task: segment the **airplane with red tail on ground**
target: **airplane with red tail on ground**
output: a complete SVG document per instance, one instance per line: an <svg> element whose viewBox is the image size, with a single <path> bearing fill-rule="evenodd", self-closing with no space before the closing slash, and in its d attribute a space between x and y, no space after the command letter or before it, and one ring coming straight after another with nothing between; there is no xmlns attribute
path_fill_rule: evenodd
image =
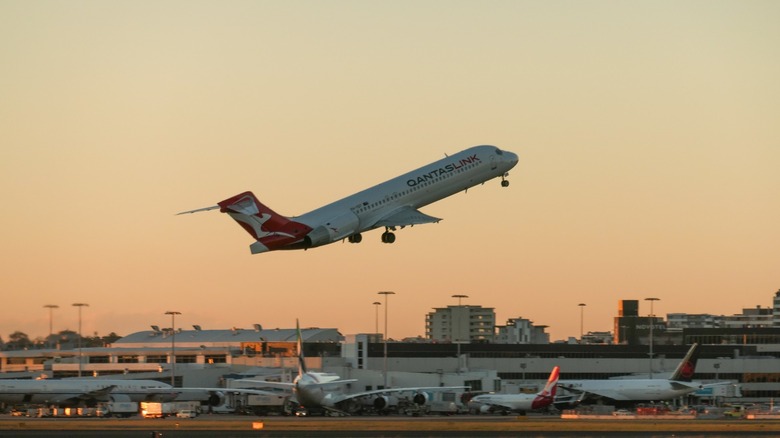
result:
<svg viewBox="0 0 780 438"><path fill-rule="evenodd" d="M307 249L321 246L345 239L352 243L359 243L362 239L362 232L385 227L380 239L385 243L394 243L396 229L420 224L440 222L440 218L428 216L417 209L500 176L502 186L506 187L509 183L505 178L518 161L517 154L486 145L473 147L299 216L289 217L278 214L260 202L252 192L244 192L220 202L214 206L186 211L178 214L193 213L217 209L229 215L256 240L249 246L252 254L280 250Z"/></svg>
<svg viewBox="0 0 780 438"><path fill-rule="evenodd" d="M559 367L555 366L552 371L544 388L539 392L535 394L484 394L473 397L469 402L481 405L480 412L485 413L497 411L504 412L523 412L542 409L552 405L555 400L556 392L559 376Z"/></svg>

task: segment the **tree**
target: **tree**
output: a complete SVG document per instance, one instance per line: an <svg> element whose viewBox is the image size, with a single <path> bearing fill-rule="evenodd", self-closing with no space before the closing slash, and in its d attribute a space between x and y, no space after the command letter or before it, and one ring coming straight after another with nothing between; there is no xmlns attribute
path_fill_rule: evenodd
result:
<svg viewBox="0 0 780 438"><path fill-rule="evenodd" d="M32 343L26 333L19 331L15 331L9 335L9 341L7 344L7 349L20 350L31 347Z"/></svg>

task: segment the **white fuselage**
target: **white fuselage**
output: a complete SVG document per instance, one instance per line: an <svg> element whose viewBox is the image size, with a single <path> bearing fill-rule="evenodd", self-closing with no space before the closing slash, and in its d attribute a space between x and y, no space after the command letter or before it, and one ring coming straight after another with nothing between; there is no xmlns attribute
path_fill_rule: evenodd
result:
<svg viewBox="0 0 780 438"><path fill-rule="evenodd" d="M345 215L355 216L358 222L357 232L378 228L377 222L402 207L409 207L416 209L447 197L494 178L502 176L517 164L518 158L516 154L501 150L493 146L475 146L350 196L294 218L298 222L314 228ZM335 241L355 232L353 230L345 231L345 236L338 236Z"/></svg>
<svg viewBox="0 0 780 438"><path fill-rule="evenodd" d="M470 402L474 402L488 405L501 406L512 411L527 411L539 408L539 406L534 406L534 400L540 397L536 394L484 394L472 398Z"/></svg>
<svg viewBox="0 0 780 438"><path fill-rule="evenodd" d="M673 399L696 391L699 387L697 383L679 382L663 379L615 379L613 380L596 380L562 381L558 383L561 388L578 392L584 392L619 401L656 401Z"/></svg>
<svg viewBox="0 0 780 438"><path fill-rule="evenodd" d="M72 403L79 400L109 401L113 398L122 401L166 401L176 399L176 394L170 385L152 380L121 380L79 379L45 380L0 380L0 402L11 403Z"/></svg>
<svg viewBox="0 0 780 438"><path fill-rule="evenodd" d="M324 383L341 380L338 375L327 373L322 373L308 372L298 377L294 383L294 390L299 404L308 408L315 408L332 407L340 398L340 391L341 384L335 383L331 386L323 385Z"/></svg>

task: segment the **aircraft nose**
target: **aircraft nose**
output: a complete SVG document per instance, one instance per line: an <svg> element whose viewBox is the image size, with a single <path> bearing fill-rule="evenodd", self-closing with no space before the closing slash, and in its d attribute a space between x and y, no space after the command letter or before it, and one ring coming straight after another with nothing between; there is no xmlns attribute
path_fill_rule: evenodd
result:
<svg viewBox="0 0 780 438"><path fill-rule="evenodd" d="M518 163L519 159L518 155L514 153L506 151L505 150L504 154L508 162L512 164L512 166L516 165Z"/></svg>

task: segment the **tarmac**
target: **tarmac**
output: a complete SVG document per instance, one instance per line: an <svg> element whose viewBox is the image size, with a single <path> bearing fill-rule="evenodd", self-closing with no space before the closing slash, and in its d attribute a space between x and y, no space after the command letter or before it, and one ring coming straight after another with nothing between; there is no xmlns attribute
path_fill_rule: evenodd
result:
<svg viewBox="0 0 780 438"><path fill-rule="evenodd" d="M411 437L542 436L546 437L657 436L780 436L780 420L665 420L653 418L617 421L606 419L563 419L551 416L484 416L416 417L395 416L357 417L265 417L205 415L194 419L167 418L163 419L51 418L35 418L0 416L0 437L151 437L156 433L161 437L299 437L316 436L339 437Z"/></svg>

